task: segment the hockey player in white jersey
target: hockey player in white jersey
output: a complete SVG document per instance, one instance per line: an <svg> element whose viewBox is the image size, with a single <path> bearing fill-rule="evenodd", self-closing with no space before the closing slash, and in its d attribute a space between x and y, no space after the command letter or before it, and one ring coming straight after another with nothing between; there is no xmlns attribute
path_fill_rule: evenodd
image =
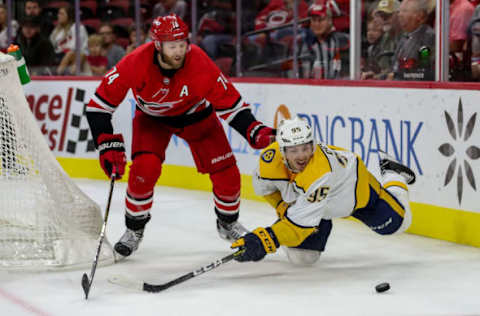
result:
<svg viewBox="0 0 480 316"><path fill-rule="evenodd" d="M260 227L234 242L231 247L245 250L243 254L235 259L239 261L260 261L267 253L274 253L280 246L284 246L289 260L296 264L311 264L317 261L327 242L332 226L331 219L352 216L360 220L376 233L383 235L388 235L403 232L410 226L411 218L407 184L415 183L415 174L407 167L397 162L382 152L380 163L381 176L378 180L367 169L361 158L352 152L336 147L315 142L311 128L305 121L298 118L291 120L283 120L277 132L276 141L262 151L253 180L255 192L263 196L277 211L278 219L274 224L266 228Z"/></svg>

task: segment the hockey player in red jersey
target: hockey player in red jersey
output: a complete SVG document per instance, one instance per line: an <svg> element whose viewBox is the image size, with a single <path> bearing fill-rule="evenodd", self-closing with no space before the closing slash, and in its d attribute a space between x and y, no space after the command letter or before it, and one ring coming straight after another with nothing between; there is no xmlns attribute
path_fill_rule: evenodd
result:
<svg viewBox="0 0 480 316"><path fill-rule="evenodd" d="M238 91L199 47L188 42L188 26L174 14L154 19L151 30L152 42L144 44L126 56L111 70L106 74L87 107L87 118L100 155L100 164L109 177L114 167L119 178L124 174L126 161L124 142L121 134L114 134L111 116L131 88L137 103L133 126L131 166L126 195L126 231L114 248L121 256L128 256L137 249L143 235L145 226L150 219L150 210L152 206L154 186L161 173L166 149L172 135L177 135L189 144L197 169L201 173L208 173L212 182L218 233L222 238L232 242L248 231L238 222L240 199L240 174L231 148L217 114L243 136L254 149L267 147L274 139L275 130L256 120L248 104L243 101Z"/></svg>

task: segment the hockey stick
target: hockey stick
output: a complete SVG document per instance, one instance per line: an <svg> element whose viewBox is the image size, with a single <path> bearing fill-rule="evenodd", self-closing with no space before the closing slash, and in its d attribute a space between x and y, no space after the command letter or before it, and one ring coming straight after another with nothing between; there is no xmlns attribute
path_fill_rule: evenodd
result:
<svg viewBox="0 0 480 316"><path fill-rule="evenodd" d="M183 275L169 282L162 284L158 284L156 285L141 281L134 281L127 279L122 276L116 276L109 278L110 282L124 287L131 288L148 292L155 293L159 292L184 282L197 276L202 274L230 261L244 252L244 250L240 249L234 253L230 254L207 265Z"/></svg>
<svg viewBox="0 0 480 316"><path fill-rule="evenodd" d="M87 272L83 274L81 284L83 289L85 293L85 298L87 301L91 285L92 285L99 257L105 234L106 227L108 218L111 201L116 175L115 168L112 174L110 182L110 187L107 204L104 219L103 225L101 230L100 237L96 253L90 273L90 277L87 276Z"/></svg>

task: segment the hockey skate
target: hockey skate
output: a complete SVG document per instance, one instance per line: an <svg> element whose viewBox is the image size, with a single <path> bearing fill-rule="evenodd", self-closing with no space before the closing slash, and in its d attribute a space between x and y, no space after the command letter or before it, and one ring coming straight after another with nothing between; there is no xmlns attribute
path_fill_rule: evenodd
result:
<svg viewBox="0 0 480 316"><path fill-rule="evenodd" d="M126 257L130 256L133 252L137 250L139 245L143 238L144 228L135 231L127 228L126 232L123 235L118 242L114 246L115 251L121 256Z"/></svg>
<svg viewBox="0 0 480 316"><path fill-rule="evenodd" d="M397 173L404 177L408 185L414 184L416 180L416 175L411 169L395 160L395 159L383 151L379 150L380 160L380 168L382 175L386 173L384 172L391 171Z"/></svg>
<svg viewBox="0 0 480 316"><path fill-rule="evenodd" d="M231 223L227 223L217 219L217 230L221 238L229 242L233 242L237 240L247 233L249 233L249 232L242 224L237 221Z"/></svg>

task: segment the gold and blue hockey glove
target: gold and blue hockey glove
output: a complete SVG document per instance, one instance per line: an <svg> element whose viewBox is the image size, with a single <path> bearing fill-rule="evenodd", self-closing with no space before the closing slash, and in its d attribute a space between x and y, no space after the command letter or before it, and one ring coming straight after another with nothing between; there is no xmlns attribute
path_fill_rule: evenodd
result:
<svg viewBox="0 0 480 316"><path fill-rule="evenodd" d="M245 250L243 253L234 259L240 262L251 261L259 261L263 259L267 253L272 253L276 252L277 248L279 247L279 243L273 231L270 227L265 228L259 227L252 232L247 234L243 237L234 242L231 246L231 248L237 248Z"/></svg>

